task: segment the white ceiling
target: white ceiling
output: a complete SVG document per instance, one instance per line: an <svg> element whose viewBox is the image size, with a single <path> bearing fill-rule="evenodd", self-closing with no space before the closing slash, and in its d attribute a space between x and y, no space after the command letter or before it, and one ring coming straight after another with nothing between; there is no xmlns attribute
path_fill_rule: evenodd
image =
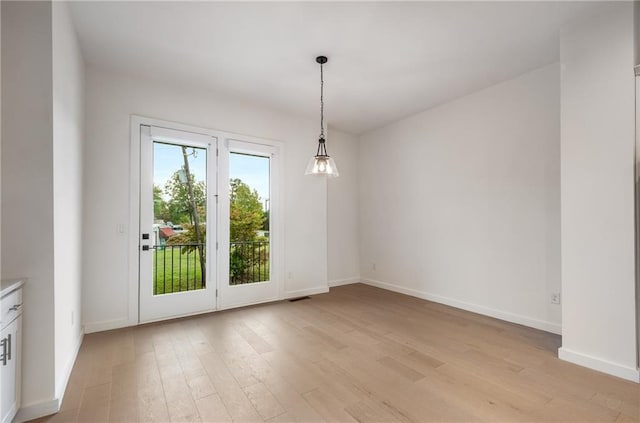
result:
<svg viewBox="0 0 640 423"><path fill-rule="evenodd" d="M330 57L325 69L326 118L329 124L352 133L361 133L558 60L559 52L559 29L562 23L595 7L595 3L561 2L442 2L338 3L286 2L282 3L156 2L71 2L72 15L87 63L125 73L179 83L193 84L290 113L319 118L319 68L314 59L319 53Z"/></svg>

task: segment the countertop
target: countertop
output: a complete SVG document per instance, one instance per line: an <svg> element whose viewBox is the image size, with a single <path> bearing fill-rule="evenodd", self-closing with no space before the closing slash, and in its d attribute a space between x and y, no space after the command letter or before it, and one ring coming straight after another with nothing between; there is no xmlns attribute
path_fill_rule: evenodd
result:
<svg viewBox="0 0 640 423"><path fill-rule="evenodd" d="M9 279L1 281L0 298L17 289L24 285L26 278L19 278L17 279Z"/></svg>

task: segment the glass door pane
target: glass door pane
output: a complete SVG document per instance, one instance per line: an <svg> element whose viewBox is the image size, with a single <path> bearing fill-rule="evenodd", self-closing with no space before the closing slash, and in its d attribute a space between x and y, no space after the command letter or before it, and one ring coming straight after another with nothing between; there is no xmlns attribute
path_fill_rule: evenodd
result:
<svg viewBox="0 0 640 423"><path fill-rule="evenodd" d="M229 285L233 286L260 283L269 281L271 277L270 223L269 219L270 209L269 205L270 197L270 157L231 152L229 158L229 274Z"/></svg>
<svg viewBox="0 0 640 423"><path fill-rule="evenodd" d="M154 141L153 148L153 295L162 295L206 288L206 254L207 200L207 149Z"/></svg>

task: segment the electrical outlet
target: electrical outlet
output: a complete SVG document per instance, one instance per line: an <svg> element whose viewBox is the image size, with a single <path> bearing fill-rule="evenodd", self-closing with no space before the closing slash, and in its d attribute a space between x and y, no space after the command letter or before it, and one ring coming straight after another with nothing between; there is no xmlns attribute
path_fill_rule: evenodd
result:
<svg viewBox="0 0 640 423"><path fill-rule="evenodd" d="M372 270L375 271L376 271L376 263L374 263L376 262L372 263Z"/></svg>
<svg viewBox="0 0 640 423"><path fill-rule="evenodd" d="M551 294L551 303L556 304L560 304L560 293L558 292L554 292L552 293Z"/></svg>

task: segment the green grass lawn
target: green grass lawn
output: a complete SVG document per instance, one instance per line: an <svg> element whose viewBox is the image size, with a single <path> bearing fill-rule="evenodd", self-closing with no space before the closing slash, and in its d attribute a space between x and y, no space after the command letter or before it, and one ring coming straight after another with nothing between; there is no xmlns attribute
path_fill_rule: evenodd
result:
<svg viewBox="0 0 640 423"><path fill-rule="evenodd" d="M197 250L192 251L188 253L181 254L180 248L171 248L161 249L154 250L153 267L154 280L155 284L154 295L198 289L203 289L203 284L199 256Z"/></svg>
<svg viewBox="0 0 640 423"><path fill-rule="evenodd" d="M202 289L203 285L199 256L197 250L182 254L181 249L177 247L173 248L169 247L164 249L159 248L154 251L153 264L154 286L154 295L158 295L184 291ZM268 249L261 254L257 253L253 255L250 250L246 251L247 257L260 261L260 265L256 264L247 267L230 281L230 285L237 285L257 282L268 281L270 277L269 254Z"/></svg>

